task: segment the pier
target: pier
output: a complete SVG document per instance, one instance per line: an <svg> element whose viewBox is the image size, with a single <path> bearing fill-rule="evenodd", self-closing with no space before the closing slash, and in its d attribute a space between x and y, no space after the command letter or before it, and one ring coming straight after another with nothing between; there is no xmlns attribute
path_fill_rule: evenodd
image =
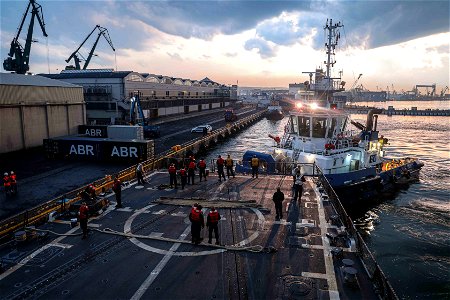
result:
<svg viewBox="0 0 450 300"><path fill-rule="evenodd" d="M421 110L416 107L412 107L411 109L396 109L391 106L387 109L383 109L382 114L390 116L394 115L409 116L450 116L450 109L443 110L437 109L427 109ZM348 112L352 114L367 114L371 109L375 109L375 107L360 106L353 105L349 106L345 106L344 109Z"/></svg>

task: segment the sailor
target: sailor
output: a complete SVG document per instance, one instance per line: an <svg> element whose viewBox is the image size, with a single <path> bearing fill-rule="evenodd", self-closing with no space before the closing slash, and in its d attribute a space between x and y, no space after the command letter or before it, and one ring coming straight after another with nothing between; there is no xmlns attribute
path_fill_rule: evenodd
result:
<svg viewBox="0 0 450 300"><path fill-rule="evenodd" d="M284 200L284 194L281 190L279 186L276 191L273 195L273 201L275 205L276 216L276 220L278 220L282 218L282 203Z"/></svg>
<svg viewBox="0 0 450 300"><path fill-rule="evenodd" d="M173 163L169 166L168 170L170 179L170 187L173 188L173 187L177 188L176 170L176 168L174 164Z"/></svg>
<svg viewBox="0 0 450 300"><path fill-rule="evenodd" d="M17 184L16 175L13 170L12 172L11 170L10 175L10 188L11 194L17 194Z"/></svg>
<svg viewBox="0 0 450 300"><path fill-rule="evenodd" d="M117 175L116 174L114 181L113 186L112 188L116 196L116 200L117 204L116 203L116 208L122 208L121 195L121 182Z"/></svg>
<svg viewBox="0 0 450 300"><path fill-rule="evenodd" d="M11 191L10 187L11 187L10 177L8 173L6 172L5 171L3 179L3 183L6 195L10 195Z"/></svg>
<svg viewBox="0 0 450 300"><path fill-rule="evenodd" d="M229 154L228 155L226 161L227 177L230 178L230 173L235 179L235 173L234 175L233 167L234 163L232 158L231 158Z"/></svg>
<svg viewBox="0 0 450 300"><path fill-rule="evenodd" d="M216 245L219 245L219 237L218 226L218 222L221 218L220 214L218 212L215 208L216 207L211 207L211 209L207 217L207 221L206 226L208 227L209 231L209 238L208 243L211 244L212 242L212 232L214 231L216 241Z"/></svg>
<svg viewBox="0 0 450 300"><path fill-rule="evenodd" d="M299 169L296 173L294 183L294 201L296 201L299 196L301 197L303 190L303 182L305 182L306 181L304 177L300 172L300 170Z"/></svg>
<svg viewBox="0 0 450 300"><path fill-rule="evenodd" d="M225 163L220 154L217 159L216 162L218 173L220 183L222 181L221 179L223 176L224 181L226 180L225 178L224 167L224 163Z"/></svg>
<svg viewBox="0 0 450 300"><path fill-rule="evenodd" d="M195 160L193 156L191 156L190 159L190 161L188 165L188 184L190 184L194 185L195 170L196 168Z"/></svg>
<svg viewBox="0 0 450 300"><path fill-rule="evenodd" d="M298 171L302 172L301 171L301 165L299 164L292 170L292 174L294 183L295 183L295 177Z"/></svg>
<svg viewBox="0 0 450 300"><path fill-rule="evenodd" d="M139 163L137 166L136 170L136 174L138 182L138 184L140 184L144 185L145 183L143 176L144 172L144 168L142 163Z"/></svg>
<svg viewBox="0 0 450 300"><path fill-rule="evenodd" d="M201 205L196 206L198 207L193 207L189 216L189 220L191 221L191 227L192 243L199 244L202 240L200 236L201 229L204 228L204 218L201 209L202 209Z"/></svg>
<svg viewBox="0 0 450 300"><path fill-rule="evenodd" d="M187 172L185 168L186 167L182 167L179 171L179 173L181 181L181 187L183 190L185 186L187 181Z"/></svg>
<svg viewBox="0 0 450 300"><path fill-rule="evenodd" d="M82 230L83 234L82 239L86 239L87 237L88 230L87 227L89 210L88 206L87 206L85 201L83 201L82 204L79 209L79 213L80 227Z"/></svg>
<svg viewBox="0 0 450 300"><path fill-rule="evenodd" d="M259 159L255 156L257 155L253 155L252 159L251 160L252 176L253 179L255 176L255 174L257 179L258 177Z"/></svg>
<svg viewBox="0 0 450 300"><path fill-rule="evenodd" d="M90 184L88 187L89 195L90 199L95 200L96 198L96 190L93 184Z"/></svg>
<svg viewBox="0 0 450 300"><path fill-rule="evenodd" d="M205 158L201 158L198 164L200 180L200 183L202 180L202 176L206 182L207 179L206 178L206 163L204 159Z"/></svg>

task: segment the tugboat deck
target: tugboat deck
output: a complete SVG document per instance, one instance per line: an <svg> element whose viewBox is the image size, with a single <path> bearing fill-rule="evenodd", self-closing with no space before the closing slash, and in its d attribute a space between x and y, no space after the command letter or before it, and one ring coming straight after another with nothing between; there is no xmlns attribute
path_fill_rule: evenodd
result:
<svg viewBox="0 0 450 300"><path fill-rule="evenodd" d="M184 189L163 189L169 180L167 172L155 172L147 177L148 184L139 187L134 181L122 190L123 209L114 209L115 199L113 193L105 195L110 201L110 206L89 221L90 234L82 241L79 227L70 228L70 221L55 220L37 228L70 235L38 234L38 238L0 248L4 270L0 275L0 299L26 299L30 298L55 299L316 299L379 299L364 266L355 252L354 242L345 235L333 206L319 190L315 178L307 178L300 201L292 201L292 176L263 176L253 179L248 176L238 176L221 183L213 173L205 181L188 186ZM207 231L203 230L204 241L198 246L191 243L189 215L191 207L195 201L203 205L205 216L211 206L215 206L223 218L219 222L220 246L207 244ZM277 187L281 187L286 199L283 204L284 219L276 221L272 196Z"/></svg>

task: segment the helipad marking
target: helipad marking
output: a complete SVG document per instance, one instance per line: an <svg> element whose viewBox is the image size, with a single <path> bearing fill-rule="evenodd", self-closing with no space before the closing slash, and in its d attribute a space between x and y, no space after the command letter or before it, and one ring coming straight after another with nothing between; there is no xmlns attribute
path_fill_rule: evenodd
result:
<svg viewBox="0 0 450 300"><path fill-rule="evenodd" d="M175 252L171 255L183 257L188 256L201 256L221 253L227 251L224 249L213 249L215 250L200 251L196 252L192 251L187 252ZM168 254L170 250L165 250L153 247L149 245L142 242L136 238L130 238L129 241L141 248L148 251L164 255ZM136 211L135 213L128 218L124 225L124 233L131 233L131 226L135 218L140 214L144 212L149 208L156 205L153 204ZM257 238L259 234L259 231L255 231L251 236L244 240L240 242L233 245L232 246L238 247L246 245ZM264 215L257 209L251 208L252 211L257 215L258 219L258 223L260 224L261 230L263 230L265 221ZM188 229L191 227L189 225Z"/></svg>
<svg viewBox="0 0 450 300"><path fill-rule="evenodd" d="M140 299L156 278L159 275L170 259L175 253L175 252L181 244L182 243L176 243L172 245L172 246L155 268L146 279L135 293L131 298L131 299L136 300ZM189 231L190 227L187 227L183 233L182 235L186 236L187 232Z"/></svg>

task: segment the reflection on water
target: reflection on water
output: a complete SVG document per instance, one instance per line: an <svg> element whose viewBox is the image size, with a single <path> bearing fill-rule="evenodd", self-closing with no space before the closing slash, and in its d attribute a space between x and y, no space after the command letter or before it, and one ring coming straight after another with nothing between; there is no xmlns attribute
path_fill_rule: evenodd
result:
<svg viewBox="0 0 450 300"><path fill-rule="evenodd" d="M435 299L450 298L450 225L450 168L449 141L450 123L448 117L435 117L387 116L381 115L378 120L378 129L382 135L390 140L386 148L388 157L401 157L406 156L417 157L425 163L420 176L420 182L409 186L406 190L399 190L395 197L362 213L355 221L382 268L390 280L399 296L406 299ZM219 155L231 154L235 160L241 159L244 152L250 149L263 152L272 152L276 143L267 135L282 136L287 118L275 122L264 119L216 148L206 158L215 159ZM400 102L405 107L434 108L430 102L420 103ZM353 115L354 120L365 123L365 115ZM439 102L440 108L448 107L449 102ZM400 107L395 102L394 107Z"/></svg>

